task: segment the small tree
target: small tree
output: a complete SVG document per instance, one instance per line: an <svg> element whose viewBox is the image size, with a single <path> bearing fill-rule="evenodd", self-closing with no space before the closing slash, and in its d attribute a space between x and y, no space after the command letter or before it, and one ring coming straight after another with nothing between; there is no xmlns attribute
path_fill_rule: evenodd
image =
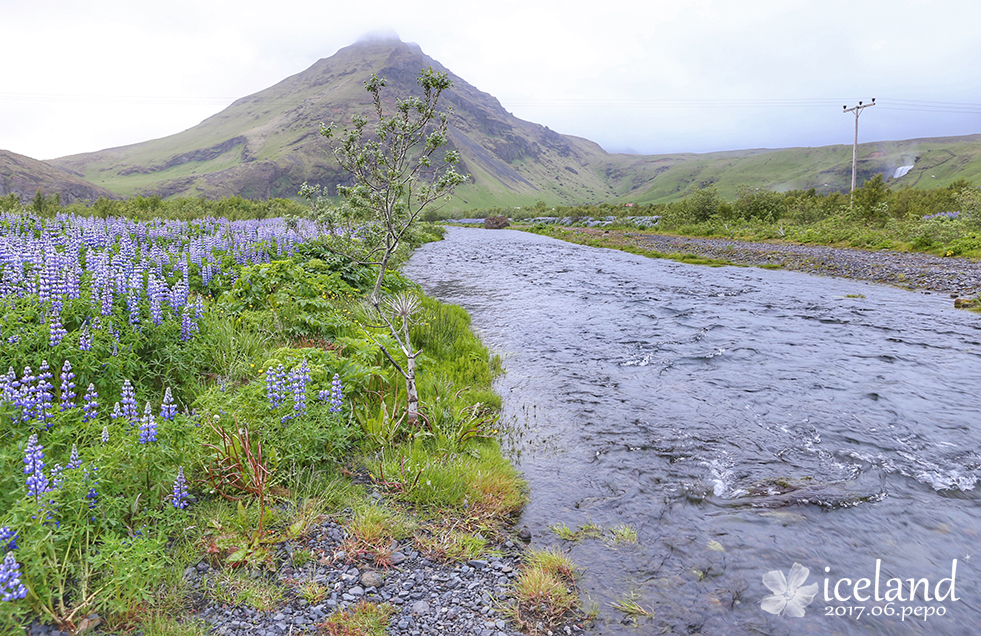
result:
<svg viewBox="0 0 981 636"><path fill-rule="evenodd" d="M416 80L423 90L423 97L396 98L394 114L386 114L381 93L387 82L373 73L364 86L372 96L374 123L367 115L357 114L352 118L353 127L338 132L334 124L321 126L320 133L331 141L334 155L341 167L352 176L354 184L336 188L344 202L337 206L322 190L304 184L300 193L312 201L312 211L329 249L360 263L378 266L378 272L369 300L407 360L403 368L384 346L381 350L406 380L408 422L413 425L418 417L418 398L415 385L415 358L420 354L411 347L408 324L419 303L404 296L390 300L383 311L381 292L383 280L393 255L404 242L410 229L427 207L451 194L454 188L470 178L455 171L459 158L457 151L446 151L440 161L436 152L447 144L448 115L437 110L437 103L442 93L453 85L447 73L430 68L420 72Z"/></svg>

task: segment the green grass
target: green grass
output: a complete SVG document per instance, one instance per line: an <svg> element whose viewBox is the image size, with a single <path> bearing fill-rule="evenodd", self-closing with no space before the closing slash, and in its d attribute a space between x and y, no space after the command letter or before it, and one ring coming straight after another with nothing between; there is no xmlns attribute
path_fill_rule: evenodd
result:
<svg viewBox="0 0 981 636"><path fill-rule="evenodd" d="M247 570L232 570L219 572L214 578L215 586L205 593L207 598L215 603L232 606L246 606L262 611L270 611L280 606L286 599L285 589L276 583L260 578L253 578Z"/></svg>
<svg viewBox="0 0 981 636"><path fill-rule="evenodd" d="M610 603L610 607L630 616L635 616L652 617L654 613L653 607L649 608L645 608L640 605L640 596L633 592L622 596L619 600Z"/></svg>
<svg viewBox="0 0 981 636"><path fill-rule="evenodd" d="M349 609L338 611L331 615L321 626L322 632L328 636L385 636L388 622L397 611L395 607L388 603L380 604L374 604L367 601L361 601Z"/></svg>
<svg viewBox="0 0 981 636"><path fill-rule="evenodd" d="M636 543L638 537L635 529L626 524L618 524L611 528L607 529L590 522L579 526L574 531L563 523L549 526L550 530L559 538L563 540L578 543L587 539L600 539L612 546L628 543Z"/></svg>
<svg viewBox="0 0 981 636"><path fill-rule="evenodd" d="M512 584L511 589L516 603L504 610L518 626L532 634L547 633L563 622L574 618L582 609L576 586L576 567L567 556L553 549L538 550L532 549L527 552L520 572Z"/></svg>

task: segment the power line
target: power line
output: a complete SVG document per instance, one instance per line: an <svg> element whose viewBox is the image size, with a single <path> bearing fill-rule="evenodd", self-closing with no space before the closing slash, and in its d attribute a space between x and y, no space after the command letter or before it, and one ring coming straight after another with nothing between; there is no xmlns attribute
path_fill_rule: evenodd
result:
<svg viewBox="0 0 981 636"><path fill-rule="evenodd" d="M876 100L872 97L872 102L864 105L862 101L858 101L858 105L849 109L846 104L843 107L843 113L855 112L855 123L853 151L851 190L852 203L853 201L853 194L856 187L857 154L858 136L858 124L859 116L864 109L875 105Z"/></svg>
<svg viewBox="0 0 981 636"><path fill-rule="evenodd" d="M497 98L510 108L614 108L625 107L648 108L771 108L799 108L822 109L849 100L841 97L777 98L588 98L573 97L565 98L507 97ZM138 95L18 93L0 92L0 102L77 103L108 103L216 105L230 104L242 98L210 96L160 96ZM880 98L877 104L884 110L915 112L928 112L973 115L981 115L981 104L953 102ZM307 99L254 97L253 99L269 105L295 105Z"/></svg>

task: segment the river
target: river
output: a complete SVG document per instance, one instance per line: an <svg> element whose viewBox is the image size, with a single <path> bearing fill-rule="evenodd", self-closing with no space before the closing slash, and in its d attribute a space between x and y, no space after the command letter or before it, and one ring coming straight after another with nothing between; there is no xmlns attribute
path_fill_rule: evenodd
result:
<svg viewBox="0 0 981 636"><path fill-rule="evenodd" d="M520 521L533 531L533 547L560 546L584 571L579 585L586 605L599 611L595 634L981 634L979 478L981 474L981 316L952 309L947 298L856 281L753 268L696 266L576 245L519 231L449 228L445 240L418 248L403 271L430 295L465 307L485 344L504 359L505 372L495 385L503 400L502 420L510 425L509 451L531 486L531 497ZM571 530L594 527L604 536L563 541L551 528L563 525ZM810 571L799 589L785 589L780 580L797 563ZM632 601L654 615L625 614L611 604ZM637 542L614 540L618 525L636 531ZM760 603L778 591L788 603L769 601L770 613ZM806 593L814 583L818 591L808 604Z"/></svg>

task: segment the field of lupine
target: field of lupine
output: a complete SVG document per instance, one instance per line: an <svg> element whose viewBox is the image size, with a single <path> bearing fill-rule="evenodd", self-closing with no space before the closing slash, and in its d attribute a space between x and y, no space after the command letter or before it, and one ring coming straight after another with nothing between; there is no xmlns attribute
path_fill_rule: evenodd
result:
<svg viewBox="0 0 981 636"><path fill-rule="evenodd" d="M316 241L314 227L274 219L230 221L215 218L141 221L60 214L44 218L23 210L0 214L0 588L0 626L6 631L38 619L74 631L97 622L121 630L179 614L190 602L179 573L203 557L230 572L225 597L250 585L248 575L237 580L232 573L275 568L273 544L302 534L318 515L349 514L395 519L401 505L425 512L420 519L462 514L473 527L483 527L516 511L522 503L521 482L491 439L496 424L489 355L472 334L464 311L423 298L412 339L426 353L420 359L421 424L409 430L400 414L400 385L380 350L388 338L361 300L375 273L330 254ZM351 553L384 562L387 530L374 537L355 535ZM345 476L361 471L391 494L392 507L377 504ZM386 291L422 294L398 273L386 275ZM460 536L437 537L445 552Z"/></svg>

